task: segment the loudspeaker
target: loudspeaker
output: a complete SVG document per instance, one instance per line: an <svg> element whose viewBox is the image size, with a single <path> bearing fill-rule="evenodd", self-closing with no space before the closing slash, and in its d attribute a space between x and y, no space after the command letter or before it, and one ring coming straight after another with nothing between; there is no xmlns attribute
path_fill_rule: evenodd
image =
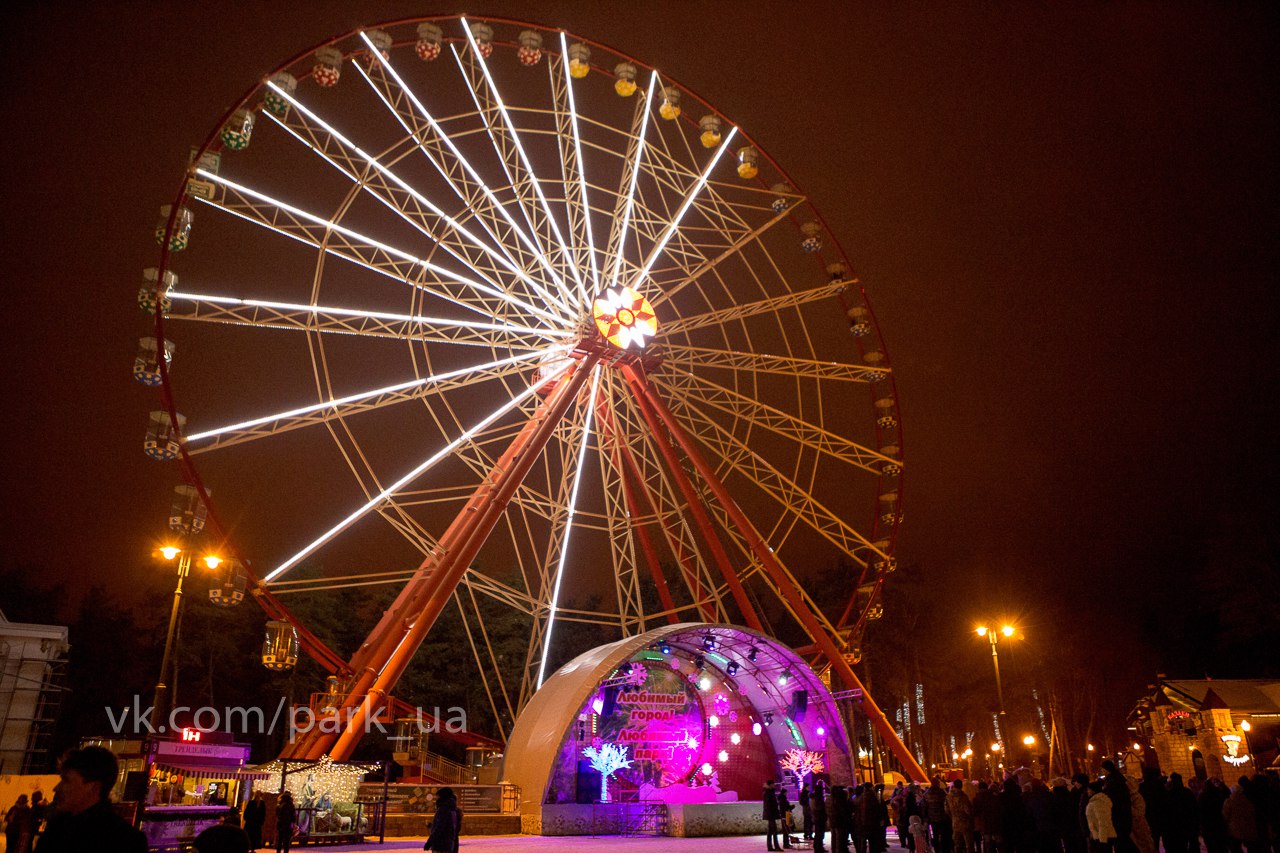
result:
<svg viewBox="0 0 1280 853"><path fill-rule="evenodd" d="M808 691L804 689L793 692L788 712L789 716L796 722L802 722L807 712L808 696Z"/></svg>
<svg viewBox="0 0 1280 853"><path fill-rule="evenodd" d="M615 711L620 688L616 686L605 687L603 694L602 708L600 716L604 719L612 717Z"/></svg>

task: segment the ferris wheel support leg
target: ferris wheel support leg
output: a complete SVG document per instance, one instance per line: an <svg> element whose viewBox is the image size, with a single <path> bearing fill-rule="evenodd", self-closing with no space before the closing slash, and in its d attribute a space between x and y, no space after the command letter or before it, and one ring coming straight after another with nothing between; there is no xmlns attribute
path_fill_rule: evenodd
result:
<svg viewBox="0 0 1280 853"><path fill-rule="evenodd" d="M701 499L681 466L673 448L664 433L660 415L662 410L654 406L650 396L653 392L651 387L632 366L626 365L622 369L636 399L641 412L666 463L677 483L703 535L711 549L719 570L726 581L748 627L758 631L764 631L762 624L741 583L729 559L727 552L715 531Z"/></svg>
<svg viewBox="0 0 1280 853"><path fill-rule="evenodd" d="M704 458L691 438L683 429L652 386L629 366L623 366L627 379L637 394L660 418L714 494L765 570L769 574L815 644L845 684L862 691L861 708L902 765L907 774L917 781L926 781L928 777L923 768L898 737L885 715L862 684L831 638L823 630L805 603L799 591L789 580L776 558Z"/></svg>
<svg viewBox="0 0 1280 853"><path fill-rule="evenodd" d="M450 527L450 546L446 549L444 536L440 546L427 560L434 563L423 589L424 600L406 633L381 640L378 645L383 648L390 646L390 653L372 662L366 672L372 672L372 663L378 663L377 674L370 685L366 675L357 683L367 685L350 695L346 704L353 709L339 736L329 734L317 743L332 743L328 753L335 761L345 761L349 758L373 713L393 688L460 582L475 556L499 520L512 496L539 456L598 361L598 356L586 356L571 374L560 381L548 399L526 423Z"/></svg>
<svg viewBox="0 0 1280 853"><path fill-rule="evenodd" d="M602 398L597 404L597 416L603 426L602 433L609 442L629 515L632 520L643 518L645 514L630 479L638 473L634 457L619 437L611 410ZM661 566L655 545L646 524L635 520L635 531L652 576L669 624L678 624L679 617ZM650 505L650 509L656 520L657 514Z"/></svg>

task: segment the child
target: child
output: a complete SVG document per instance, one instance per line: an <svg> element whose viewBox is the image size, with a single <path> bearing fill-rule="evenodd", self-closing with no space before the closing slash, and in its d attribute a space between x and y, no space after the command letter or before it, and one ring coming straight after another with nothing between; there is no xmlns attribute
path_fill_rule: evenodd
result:
<svg viewBox="0 0 1280 853"><path fill-rule="evenodd" d="M927 834L927 828L919 815L911 815L909 821L909 831L914 842L915 851L925 851L925 853L930 850Z"/></svg>

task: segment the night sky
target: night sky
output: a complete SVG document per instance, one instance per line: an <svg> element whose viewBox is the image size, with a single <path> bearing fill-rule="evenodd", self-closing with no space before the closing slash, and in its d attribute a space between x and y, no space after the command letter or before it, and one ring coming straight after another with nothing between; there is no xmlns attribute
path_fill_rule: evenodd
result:
<svg viewBox="0 0 1280 853"><path fill-rule="evenodd" d="M909 468L899 558L921 566L925 594L952 600L957 626L994 611L1018 614L1034 643L1073 623L1130 638L1137 671L1247 675L1276 665L1274 650L1251 662L1200 659L1198 572L1234 573L1243 609L1273 611L1280 583L1276 571L1276 333L1269 292L1277 285L1277 117L1275 12L1272 4L543 3L488 3L485 12L560 26L651 62L741 123L806 190L848 251L874 305L896 370ZM163 523L175 472L142 456L141 442L154 397L128 375L138 336L147 333L135 302L140 269L157 264L154 216L176 191L189 150L261 75L319 41L357 26L456 9L415 3L32 3L10 16L3 39L6 292L5 526L0 566L24 568L74 594L96 581L126 589L157 566L146 556Z"/></svg>

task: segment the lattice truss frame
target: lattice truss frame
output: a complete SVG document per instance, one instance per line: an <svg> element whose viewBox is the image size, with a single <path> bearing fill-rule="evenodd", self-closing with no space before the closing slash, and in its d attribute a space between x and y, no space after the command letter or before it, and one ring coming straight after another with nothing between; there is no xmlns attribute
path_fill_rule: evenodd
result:
<svg viewBox="0 0 1280 853"><path fill-rule="evenodd" d="M393 46L379 55L367 30L334 40L345 56L339 86L323 89L307 76L309 57L278 70L303 79L292 89L276 73L237 105L257 117L250 147L229 151L215 134L195 158L178 202L198 214L188 251L163 251L158 300L158 335L178 340L181 352L218 352L164 369L166 399L192 419L183 440L182 463L206 494L215 484L233 511L271 525L271 501L304 511L308 529L276 530L268 537L224 529L273 601L286 594L388 582L408 589L425 581L444 526L493 472L504 450L561 379L579 367L592 371L508 503L480 557L451 592L497 716L512 720L543 678L556 622L580 621L630 636L665 620L745 621L744 603L767 619L799 616L780 588L790 583L823 632L839 637L852 660L892 560L902 464L896 393L878 330L846 257L808 200L746 134L687 89L638 61L594 44L590 75L572 78L564 55L577 37L541 27L545 52L533 68L515 62L517 23L496 21L492 54L485 58L466 19L433 19L445 30L440 57L429 64L414 57L414 21L389 26ZM589 320L594 299L624 285L648 296L658 316L659 334L641 354L602 346ZM625 362L660 396L750 519L755 533L740 529L653 415L619 367ZM499 665L483 616L485 600L525 613L533 626L523 666ZM235 490L265 458L274 480L251 497ZM768 543L786 578L765 573L750 544L754 534ZM635 65L637 89L629 98L614 93L614 65ZM809 589L814 567L844 566L834 588ZM700 138L700 116L715 117L720 136L707 148ZM736 167L754 155L760 175L744 179ZM685 113L672 121L662 114L675 93ZM289 574L303 563L325 568L305 580ZM565 583L599 595L561 595Z"/></svg>

